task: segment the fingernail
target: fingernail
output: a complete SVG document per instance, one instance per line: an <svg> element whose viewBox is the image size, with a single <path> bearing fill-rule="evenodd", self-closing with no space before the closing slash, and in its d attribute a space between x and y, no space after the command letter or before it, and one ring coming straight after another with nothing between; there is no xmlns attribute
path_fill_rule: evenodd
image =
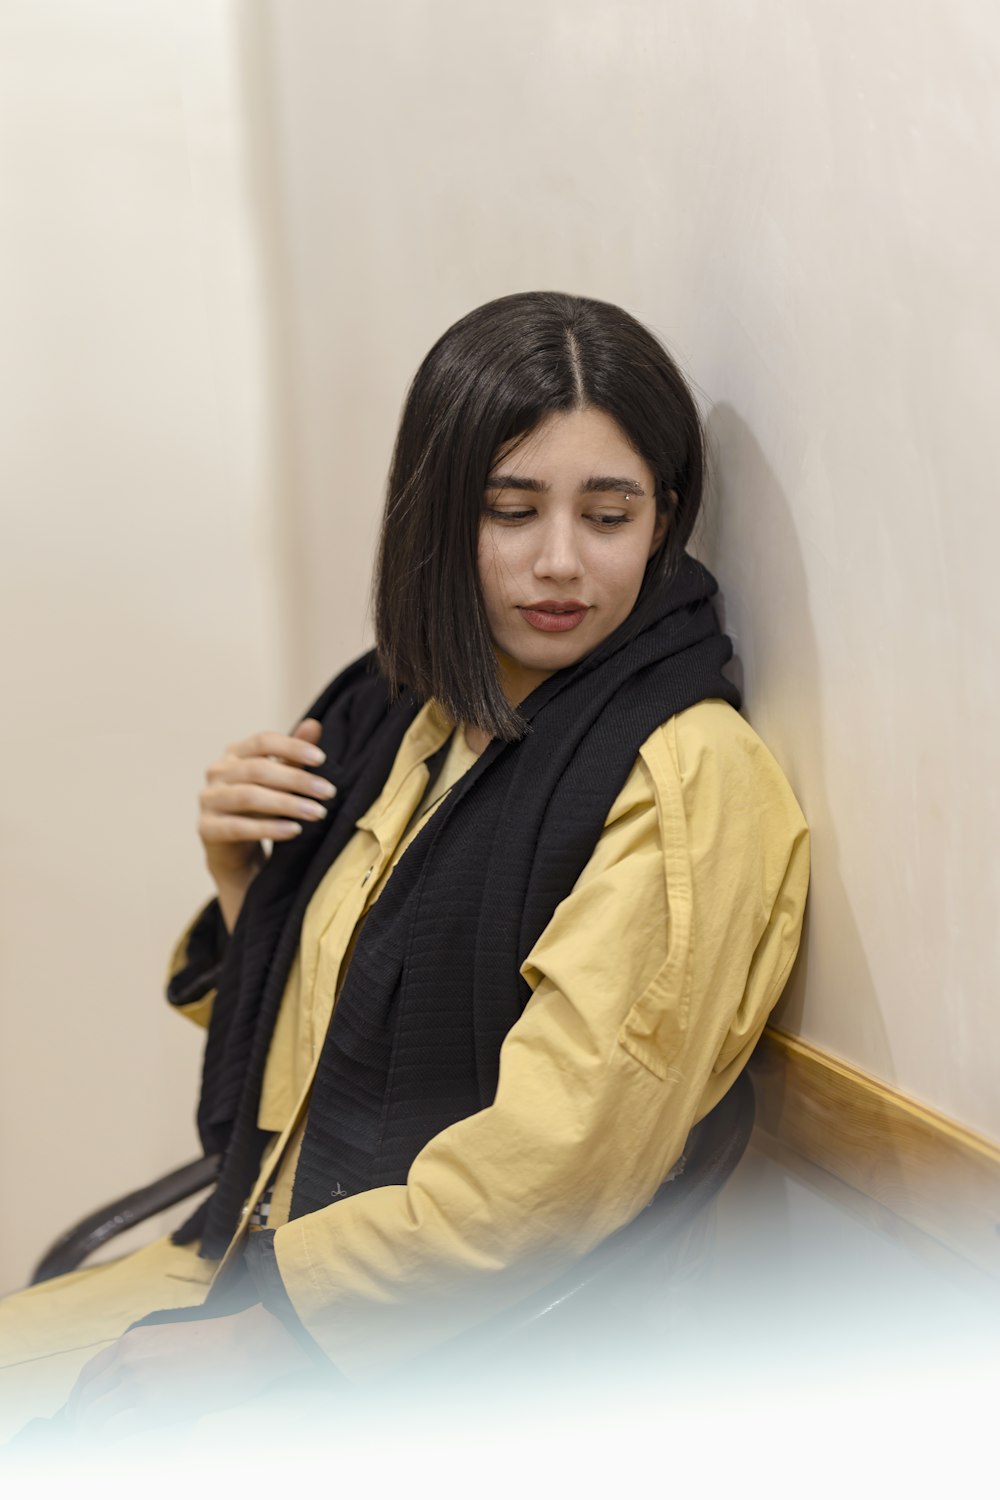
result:
<svg viewBox="0 0 1000 1500"><path fill-rule="evenodd" d="M325 752L316 746L309 746L306 751L306 758L309 762L317 765L322 763L326 758Z"/></svg>

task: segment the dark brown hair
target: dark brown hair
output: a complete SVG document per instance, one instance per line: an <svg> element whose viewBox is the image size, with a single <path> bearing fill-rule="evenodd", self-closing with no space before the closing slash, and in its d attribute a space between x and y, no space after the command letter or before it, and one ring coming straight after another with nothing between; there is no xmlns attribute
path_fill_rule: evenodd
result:
<svg viewBox="0 0 1000 1500"><path fill-rule="evenodd" d="M548 414L592 406L614 418L655 477L657 509L671 514L665 540L648 562L634 612L665 588L685 548L701 504L705 439L695 403L681 371L659 341L623 309L602 301L560 293L534 292L504 296L475 309L450 327L424 358L408 390L393 454L372 589L378 665L396 693L407 687L422 701L433 696L456 722L470 722L492 737L515 741L523 736L527 722L505 699L478 577L478 542L486 480L500 448L509 451Z"/></svg>

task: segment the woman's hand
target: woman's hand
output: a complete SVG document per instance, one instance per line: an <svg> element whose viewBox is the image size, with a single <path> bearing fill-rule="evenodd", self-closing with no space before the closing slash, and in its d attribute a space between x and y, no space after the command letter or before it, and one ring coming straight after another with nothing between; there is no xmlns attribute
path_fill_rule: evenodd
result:
<svg viewBox="0 0 1000 1500"><path fill-rule="evenodd" d="M317 1367L280 1321L258 1303L237 1314L200 1321L140 1326L129 1331L85 1365L59 1417L78 1434L123 1435L142 1431L148 1423L184 1421L249 1400L288 1375L315 1375Z"/></svg>
<svg viewBox="0 0 1000 1500"><path fill-rule="evenodd" d="M326 756L316 747L322 727L317 719L303 719L290 736L274 731L261 731L232 744L206 770L206 785L201 793L197 831L204 847L208 868L217 886L227 926L231 932L247 889L266 860L260 840L288 841L303 831L300 819L314 821L327 815L324 803L337 790L329 781L307 768L321 765Z"/></svg>

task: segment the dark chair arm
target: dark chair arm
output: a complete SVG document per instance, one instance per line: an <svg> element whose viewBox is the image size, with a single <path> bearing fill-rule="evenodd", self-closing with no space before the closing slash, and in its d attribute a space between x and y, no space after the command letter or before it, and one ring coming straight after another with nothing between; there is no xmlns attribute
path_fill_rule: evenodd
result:
<svg viewBox="0 0 1000 1500"><path fill-rule="evenodd" d="M213 1184L220 1168L221 1156L211 1155L189 1163L90 1214L58 1238L45 1253L34 1270L30 1284L34 1285L76 1269L86 1257L110 1239Z"/></svg>
<svg viewBox="0 0 1000 1500"><path fill-rule="evenodd" d="M716 1107L690 1131L679 1163L644 1210L632 1222L610 1236L556 1280L510 1309L441 1347L457 1358L507 1340L554 1309L596 1294L619 1278L624 1270L690 1222L721 1189L745 1152L755 1120L755 1098L749 1074L744 1071ZM88 1215L51 1245L34 1269L31 1286L76 1269L86 1257L110 1239L213 1184L221 1166L221 1155L200 1158Z"/></svg>

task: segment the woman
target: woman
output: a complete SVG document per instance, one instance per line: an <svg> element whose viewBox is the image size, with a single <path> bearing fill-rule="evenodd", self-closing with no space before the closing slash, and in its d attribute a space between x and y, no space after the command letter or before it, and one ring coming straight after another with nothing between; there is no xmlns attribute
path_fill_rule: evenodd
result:
<svg viewBox="0 0 1000 1500"><path fill-rule="evenodd" d="M676 1162L691 1126L717 1103L745 1063L783 986L798 945L808 878L808 832L782 771L738 712L739 696L720 670L732 651L710 605L715 581L685 550L703 493L703 439L696 408L679 370L658 342L622 309L589 299L537 292L500 298L460 319L432 348L412 381L395 447L374 583L377 648L339 674L289 736L267 731L235 744L209 769L198 826L217 893L184 933L170 964L168 999L208 1031L198 1129L207 1152L226 1152L218 1188L177 1233L131 1256L30 1289L0 1305L0 1347L48 1386L36 1409L53 1411L72 1386L67 1417L93 1430L114 1430L142 1411L205 1412L254 1395L281 1374L320 1368L355 1382L391 1369L522 1297L637 1214Z"/></svg>

